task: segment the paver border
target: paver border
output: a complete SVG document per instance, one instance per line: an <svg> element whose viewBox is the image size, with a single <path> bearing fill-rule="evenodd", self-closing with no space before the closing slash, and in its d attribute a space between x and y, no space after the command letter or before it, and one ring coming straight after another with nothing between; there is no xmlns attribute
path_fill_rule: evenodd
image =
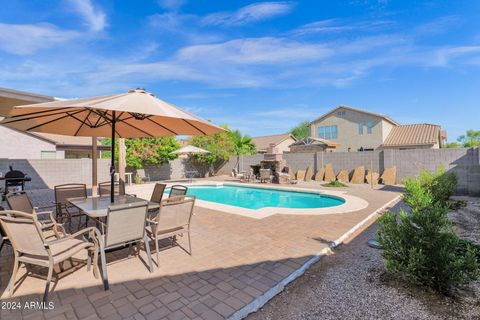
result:
<svg viewBox="0 0 480 320"><path fill-rule="evenodd" d="M227 320L240 320L252 313L255 312L277 295L291 282L300 276L312 265L318 261L322 257L328 253L333 253L332 249L333 249L341 245L345 240L362 227L369 221L379 215L385 209L399 202L403 195L399 195L373 212L364 219L334 241L330 243L328 247L323 249L317 253L310 259L284 279L261 296L255 299L247 305L230 316Z"/></svg>

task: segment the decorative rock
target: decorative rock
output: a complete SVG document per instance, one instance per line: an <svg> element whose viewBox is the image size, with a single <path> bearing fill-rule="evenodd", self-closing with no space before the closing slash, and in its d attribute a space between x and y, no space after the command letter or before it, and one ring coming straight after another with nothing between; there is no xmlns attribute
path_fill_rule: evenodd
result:
<svg viewBox="0 0 480 320"><path fill-rule="evenodd" d="M353 173L352 178L350 182L354 184L363 184L365 181L365 170L364 166L360 166L356 168L355 169Z"/></svg>
<svg viewBox="0 0 480 320"><path fill-rule="evenodd" d="M348 183L349 181L349 174L347 170L341 170L337 176L337 180L341 182Z"/></svg>
<svg viewBox="0 0 480 320"><path fill-rule="evenodd" d="M378 172L370 171L366 175L366 179L368 184L372 184L371 180L372 181L373 179L373 185L377 185L380 176Z"/></svg>
<svg viewBox="0 0 480 320"><path fill-rule="evenodd" d="M300 181L300 180L304 180L305 178L305 171L303 170L298 170L296 175L296 179Z"/></svg>
<svg viewBox="0 0 480 320"><path fill-rule="evenodd" d="M336 177L333 168L332 163L331 165L330 163L325 166L325 173L324 178L325 182L331 182L336 180Z"/></svg>
<svg viewBox="0 0 480 320"><path fill-rule="evenodd" d="M305 181L309 182L310 181L312 180L312 170L311 166L308 166L308 167L305 174Z"/></svg>
<svg viewBox="0 0 480 320"><path fill-rule="evenodd" d="M315 181L316 181L320 182L324 180L325 172L325 168L322 168L318 170L315 176Z"/></svg>
<svg viewBox="0 0 480 320"><path fill-rule="evenodd" d="M289 174L290 180L296 180L296 177L294 172L292 171L294 170L289 170Z"/></svg>
<svg viewBox="0 0 480 320"><path fill-rule="evenodd" d="M396 167L392 167L390 168L386 168L383 173L381 177L382 181L384 185L395 185L396 183Z"/></svg>

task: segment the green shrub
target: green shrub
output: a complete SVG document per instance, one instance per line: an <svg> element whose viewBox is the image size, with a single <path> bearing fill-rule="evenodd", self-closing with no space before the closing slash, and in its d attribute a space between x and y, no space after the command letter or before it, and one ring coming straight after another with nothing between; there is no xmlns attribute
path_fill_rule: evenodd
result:
<svg viewBox="0 0 480 320"><path fill-rule="evenodd" d="M460 240L453 230L451 222L448 218L449 205L448 199L456 187L456 176L440 171L433 175L423 171L419 177L405 181L405 189L404 200L411 210L408 212L401 210L398 215L392 212L388 212L379 219L380 229L376 238L384 250L382 255L386 262L386 266L389 271L402 274L406 279L415 284L427 286L444 293L453 286L478 278L480 270L480 249L469 242Z"/></svg>
<svg viewBox="0 0 480 320"><path fill-rule="evenodd" d="M404 180L405 187L404 202L413 210L420 209L425 206L430 206L433 204L439 203L448 206L449 204L448 200L455 192L457 184L457 178L455 174L446 172L444 167L440 167L438 171L433 174L425 170L422 171L418 177L410 179Z"/></svg>
<svg viewBox="0 0 480 320"><path fill-rule="evenodd" d="M322 184L322 186L327 187L346 187L348 186L343 183L339 181L332 181L324 184Z"/></svg>

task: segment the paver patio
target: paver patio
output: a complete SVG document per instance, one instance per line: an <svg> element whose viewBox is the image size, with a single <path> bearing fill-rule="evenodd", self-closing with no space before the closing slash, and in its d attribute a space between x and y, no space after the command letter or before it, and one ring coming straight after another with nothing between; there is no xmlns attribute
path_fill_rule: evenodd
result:
<svg viewBox="0 0 480 320"><path fill-rule="evenodd" d="M100 280L94 278L92 273L86 271L86 265L81 265L77 271L63 276L54 286L54 292L49 296L55 306L53 310L0 310L1 319L145 319L221 319L228 318L276 285L327 246L332 241L337 239L372 213L397 197L401 190L397 188L385 188L381 190L371 190L367 184L347 187L348 193L366 199L370 205L361 211L333 215L311 216L275 215L260 220L197 207L192 222L192 242L193 256L189 255L178 246L163 250L160 255L160 265L152 274L148 272L144 262L136 257L127 259L128 250L122 250L107 254L110 291L104 291ZM22 280L11 300L3 296L1 301L39 301L46 280L30 276ZM11 249L2 249L0 260L0 294L4 291L10 277L13 261ZM31 192L36 205L48 203L53 195L51 189ZM141 197L149 197L153 183L132 190ZM301 184L304 188L321 188L317 182ZM186 244L185 239L178 238L180 244ZM36 269L36 274L47 270ZM20 274L26 274L23 266ZM140 256L146 258L142 250Z"/></svg>

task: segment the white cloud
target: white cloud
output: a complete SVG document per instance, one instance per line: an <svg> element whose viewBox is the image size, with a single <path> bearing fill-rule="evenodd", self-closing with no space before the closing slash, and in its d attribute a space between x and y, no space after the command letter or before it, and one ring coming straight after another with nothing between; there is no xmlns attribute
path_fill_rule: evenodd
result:
<svg viewBox="0 0 480 320"><path fill-rule="evenodd" d="M208 25L227 25L225 26L244 25L253 22L264 20L289 13L294 8L294 2L280 1L278 2L261 2L252 4L241 8L234 12L221 12L215 13L205 16L202 20L203 24Z"/></svg>
<svg viewBox="0 0 480 320"><path fill-rule="evenodd" d="M160 29L178 33L183 33L186 31L182 30L187 27L185 25L189 22L193 22L197 19L195 15L183 14L172 12L165 12L167 13L155 14L148 17L149 24L156 29Z"/></svg>
<svg viewBox="0 0 480 320"><path fill-rule="evenodd" d="M106 14L100 9L94 6L91 0L67 0L72 6L73 10L80 14L83 19L90 30L95 32L102 31L106 27L107 23L106 18Z"/></svg>
<svg viewBox="0 0 480 320"><path fill-rule="evenodd" d="M458 46L454 47L441 48L433 51L433 58L428 62L433 66L439 66L443 67L448 65L453 59L461 57L464 58L467 56L474 56L473 59L478 59L480 55L480 46Z"/></svg>
<svg viewBox="0 0 480 320"><path fill-rule="evenodd" d="M428 36L433 35L440 34L451 28L456 26L461 20L459 16L453 15L445 16L435 19L434 20L420 25L415 28L414 32L416 36Z"/></svg>
<svg viewBox="0 0 480 320"><path fill-rule="evenodd" d="M0 49L10 53L19 54L21 55L30 54L40 49L48 48L61 45L78 37L79 33L75 31L64 30L60 29L54 25L46 23L32 24L8 24L0 23Z"/></svg>
<svg viewBox="0 0 480 320"><path fill-rule="evenodd" d="M324 34L337 33L351 31L377 31L382 29L382 31L395 25L395 22L388 20L366 21L356 21L354 22L345 20L337 19L326 19L317 21L303 25L291 31L290 34L297 36L309 35L314 34Z"/></svg>
<svg viewBox="0 0 480 320"><path fill-rule="evenodd" d="M318 60L332 54L332 50L320 44L312 44L297 42L282 38L264 37L266 38L257 38L237 39L217 44L197 45L184 48L179 51L176 58L181 61L196 61L209 64L227 63L242 64L264 64L268 65L282 63L302 63L307 61Z"/></svg>

